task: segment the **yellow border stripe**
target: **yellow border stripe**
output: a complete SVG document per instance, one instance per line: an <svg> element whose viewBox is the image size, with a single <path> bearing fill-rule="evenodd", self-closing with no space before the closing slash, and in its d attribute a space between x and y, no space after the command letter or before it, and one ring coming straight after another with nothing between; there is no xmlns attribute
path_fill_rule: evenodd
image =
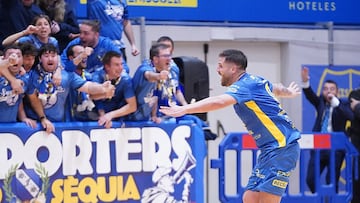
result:
<svg viewBox="0 0 360 203"><path fill-rule="evenodd" d="M284 135L283 134L279 129L271 120L259 107L254 101L250 101L245 103L245 105L253 111L259 119L265 126L275 138L277 140L279 147L284 147L286 144L286 140Z"/></svg>

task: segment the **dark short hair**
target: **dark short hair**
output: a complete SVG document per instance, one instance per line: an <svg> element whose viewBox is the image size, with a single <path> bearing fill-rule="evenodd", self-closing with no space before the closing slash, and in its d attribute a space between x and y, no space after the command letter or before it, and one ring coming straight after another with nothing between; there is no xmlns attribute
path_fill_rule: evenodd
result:
<svg viewBox="0 0 360 203"><path fill-rule="evenodd" d="M102 59L102 63L105 64L110 64L111 59L114 57L121 58L121 54L119 52L113 51L110 51L106 52Z"/></svg>
<svg viewBox="0 0 360 203"><path fill-rule="evenodd" d="M155 43L157 44L153 44L150 49L150 60L154 59L152 58L159 55L160 51L161 50L162 50L170 48L170 46L165 44L159 43Z"/></svg>
<svg viewBox="0 0 360 203"><path fill-rule="evenodd" d="M43 18L47 20L49 24L50 27L51 25L51 20L48 15L42 14L38 14L40 15L36 15L32 20L32 24L31 22L32 25L36 25L36 23L39 19Z"/></svg>
<svg viewBox="0 0 360 203"><path fill-rule="evenodd" d="M87 19L80 22L80 24L82 24L87 25L91 27L92 31L97 32L99 33L101 28L101 22L98 20L89 20Z"/></svg>
<svg viewBox="0 0 360 203"><path fill-rule="evenodd" d="M66 55L69 59L70 56L74 56L74 52L73 48L76 46L83 46L80 44L74 44L70 46L69 46L66 52Z"/></svg>
<svg viewBox="0 0 360 203"><path fill-rule="evenodd" d="M360 86L359 88L352 90L349 95L349 101L352 97L353 98L357 100L360 100Z"/></svg>
<svg viewBox="0 0 360 203"><path fill-rule="evenodd" d="M3 51L4 56L5 55L7 51L7 50L12 49L17 49L21 50L20 46L18 44L12 43L14 44L11 44L5 47Z"/></svg>
<svg viewBox="0 0 360 203"><path fill-rule="evenodd" d="M327 83L333 84L337 87L335 88L338 88L338 86L336 82L333 80L329 79L325 81L324 84Z"/></svg>
<svg viewBox="0 0 360 203"><path fill-rule="evenodd" d="M56 47L54 47L56 46L50 43L48 43L43 45L42 45L40 49L39 48L38 57L40 57L44 54L48 52L52 52L58 54L58 51Z"/></svg>
<svg viewBox="0 0 360 203"><path fill-rule="evenodd" d="M24 56L26 55L37 56L38 52L37 48L36 47L33 43L29 42L25 42L17 44L19 45L22 52L23 57Z"/></svg>
<svg viewBox="0 0 360 203"><path fill-rule="evenodd" d="M233 49L228 49L226 50L225 50L219 54L219 57L223 57L225 58L225 62L229 62L233 63L241 68L241 69L246 70L247 66L247 58L245 54L242 51Z"/></svg>
<svg viewBox="0 0 360 203"><path fill-rule="evenodd" d="M161 36L157 41L157 43L160 43L166 41L170 41L170 42L173 48L174 46L174 41L168 36Z"/></svg>

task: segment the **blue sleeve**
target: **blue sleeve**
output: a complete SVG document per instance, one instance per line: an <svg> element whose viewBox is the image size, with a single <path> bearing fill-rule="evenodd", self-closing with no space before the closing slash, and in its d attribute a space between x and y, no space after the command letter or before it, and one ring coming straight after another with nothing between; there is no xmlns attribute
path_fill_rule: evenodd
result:
<svg viewBox="0 0 360 203"><path fill-rule="evenodd" d="M100 47L104 47L107 51L113 51L117 52L121 54L121 53L118 47L112 42L110 38L105 37L101 38L100 36L99 40L99 44L100 42L102 46Z"/></svg>
<svg viewBox="0 0 360 203"><path fill-rule="evenodd" d="M135 96L135 92L133 86L132 79L129 77L125 77L124 80L125 81L124 84L125 91L124 92L124 96L127 100L128 99Z"/></svg>
<svg viewBox="0 0 360 203"><path fill-rule="evenodd" d="M29 82L27 90L25 93L29 95L31 95L35 92L36 86L36 82L38 77L39 79L39 75L37 74L36 73L34 70L32 70L28 73L29 75L29 80L28 80Z"/></svg>
<svg viewBox="0 0 360 203"><path fill-rule="evenodd" d="M123 20L128 20L129 18L128 5L127 7L126 3L124 3L124 10L123 17L122 15Z"/></svg>
<svg viewBox="0 0 360 203"><path fill-rule="evenodd" d="M103 83L102 77L101 76L101 72L99 71L95 71L92 75L92 81L94 82L101 83L99 84ZM104 107L103 100L95 100L93 101L95 105L98 110L104 110Z"/></svg>
<svg viewBox="0 0 360 203"><path fill-rule="evenodd" d="M32 39L28 36L22 36L24 37L20 37L17 41L20 43L24 43L28 42L33 43Z"/></svg>
<svg viewBox="0 0 360 203"><path fill-rule="evenodd" d="M74 90L76 90L83 86L87 81L86 81L74 72L69 72L69 80L71 81L71 85L70 87Z"/></svg>

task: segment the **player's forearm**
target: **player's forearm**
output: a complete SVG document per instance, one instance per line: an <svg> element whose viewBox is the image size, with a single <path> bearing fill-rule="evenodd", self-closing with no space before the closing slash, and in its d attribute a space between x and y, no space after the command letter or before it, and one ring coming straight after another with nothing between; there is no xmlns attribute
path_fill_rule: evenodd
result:
<svg viewBox="0 0 360 203"><path fill-rule="evenodd" d="M218 95L220 96L209 97L194 103L186 105L184 107L186 114L198 113L202 113L217 110L223 108L234 103L230 95Z"/></svg>

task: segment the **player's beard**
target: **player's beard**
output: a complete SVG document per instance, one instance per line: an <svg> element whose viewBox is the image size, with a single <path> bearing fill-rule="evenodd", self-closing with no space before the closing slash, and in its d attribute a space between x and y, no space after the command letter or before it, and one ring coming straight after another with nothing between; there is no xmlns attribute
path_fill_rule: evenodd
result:
<svg viewBox="0 0 360 203"><path fill-rule="evenodd" d="M230 84L230 78L228 77L224 77L226 76L222 75L221 80L221 85L226 87L230 85L229 82Z"/></svg>

